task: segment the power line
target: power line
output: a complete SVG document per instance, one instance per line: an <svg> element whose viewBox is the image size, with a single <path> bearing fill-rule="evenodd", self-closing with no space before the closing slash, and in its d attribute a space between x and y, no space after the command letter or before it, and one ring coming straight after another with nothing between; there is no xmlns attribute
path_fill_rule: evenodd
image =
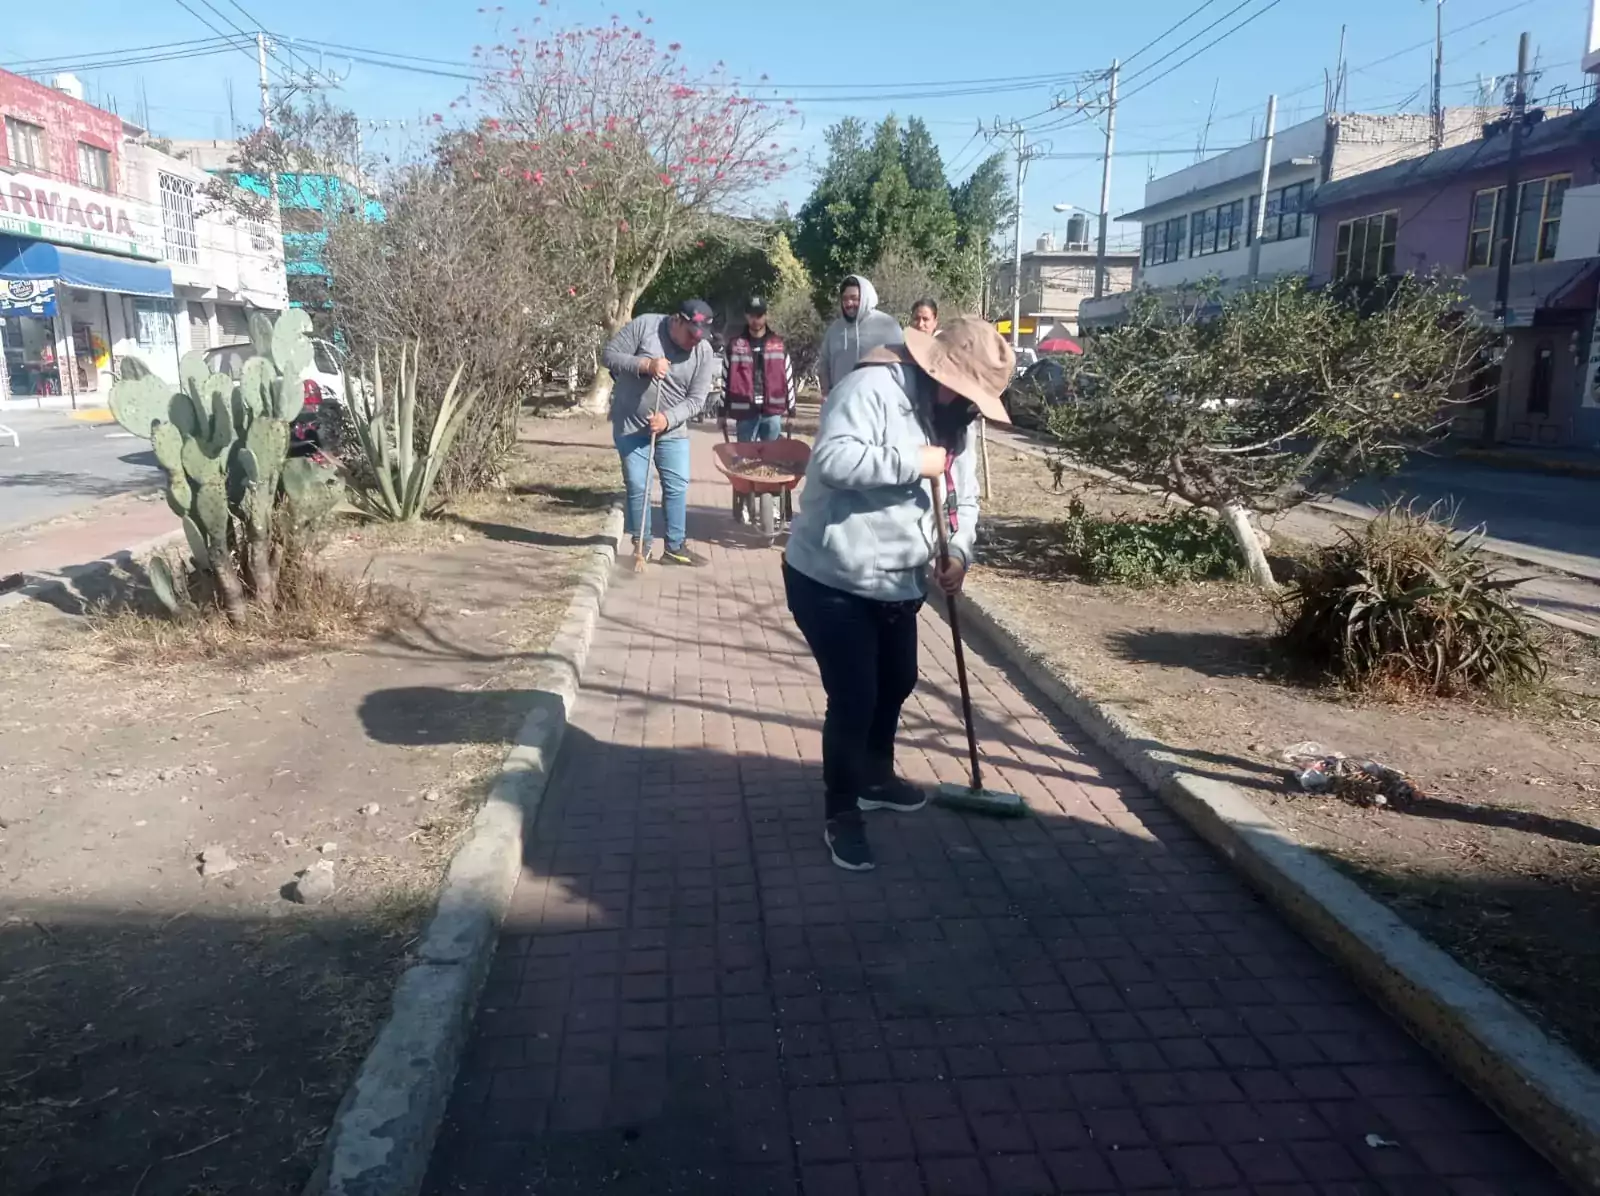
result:
<svg viewBox="0 0 1600 1196"><path fill-rule="evenodd" d="M1454 35L1502 18L1512 13L1540 2L1540 0L1516 0L1518 1L1487 15L1447 30L1446 36ZM1435 38L1431 37L1350 69L1349 74L1362 74L1405 55L1433 45ZM1280 93L1280 99L1287 99L1322 87L1324 83L1321 79L1290 91ZM1214 118L1219 122L1259 113L1259 105L1254 105ZM1486 43L1478 43L1477 48Z"/></svg>
<svg viewBox="0 0 1600 1196"><path fill-rule="evenodd" d="M1217 0L1205 0L1199 6L1166 30L1123 59L1124 64L1140 56L1197 16Z"/></svg>
<svg viewBox="0 0 1600 1196"><path fill-rule="evenodd" d="M1284 0L1269 0L1266 4L1189 55L1173 65L1160 75L1149 79L1121 95L1122 103L1166 78L1218 44L1276 8ZM1089 119L1085 116L1075 114L1055 123L1043 125L1033 131L1037 133L1063 130L1082 125ZM1146 74L1156 65L1192 43L1215 26L1216 21L1134 75ZM1224 20L1255 0L1243 0L1240 4L1223 16Z"/></svg>
<svg viewBox="0 0 1600 1196"><path fill-rule="evenodd" d="M327 74L312 66L309 60L298 54L291 41L284 44L290 58L286 59L278 53L277 45L269 41L267 51L292 70L294 65L289 59L296 60L300 62L307 76L313 80L320 74L326 82L333 86L334 81ZM266 26L236 0L226 0L237 11L257 30L265 34ZM208 0L204 0L208 7L215 8Z"/></svg>
<svg viewBox="0 0 1600 1196"><path fill-rule="evenodd" d="M174 0L178 5L197 19L214 33L253 61L254 55L237 42L236 35L225 33L203 15L184 0ZM243 34L248 39L253 40L250 34Z"/></svg>
<svg viewBox="0 0 1600 1196"><path fill-rule="evenodd" d="M15 72L20 74L39 75L64 72L89 73L101 70L168 62L183 61L210 57L230 53L239 47L237 43L229 42L221 44L213 44L212 48L133 57L111 61L79 62L62 61L42 67L31 67Z"/></svg>
<svg viewBox="0 0 1600 1196"><path fill-rule="evenodd" d="M5 69L16 71L31 69L47 69L53 64L60 62L107 58L180 48L215 45L224 39L214 38L193 39L113 50L86 53L79 55L56 55L30 59L15 60L2 64Z"/></svg>
<svg viewBox="0 0 1600 1196"><path fill-rule="evenodd" d="M821 91L871 92L879 90L912 89L939 89L942 95L947 89L1002 85L1008 87L1044 85L1099 75L1099 71L1057 71L1043 74L984 77L971 79L909 80L874 82L793 83L780 81L762 80L747 84L750 88L780 92ZM350 53L419 63L431 66L483 71L483 63L408 54L316 39L298 39L301 44L341 54ZM818 96L818 100L835 98Z"/></svg>
<svg viewBox="0 0 1600 1196"><path fill-rule="evenodd" d="M1163 63L1257 0L1240 0L1240 2L1219 17L1184 40L1153 61L1130 74L1124 82L1130 82L1153 71ZM1262 15L1276 5L1276 0L1254 14L1202 49L1198 54ZM1189 59L1185 59L1168 70L1169 74L1197 55L1191 55Z"/></svg>

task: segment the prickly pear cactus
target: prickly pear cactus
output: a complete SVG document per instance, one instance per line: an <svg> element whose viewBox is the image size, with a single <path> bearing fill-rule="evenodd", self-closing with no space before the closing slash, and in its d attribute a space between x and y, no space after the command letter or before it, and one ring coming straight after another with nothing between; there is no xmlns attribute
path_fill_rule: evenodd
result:
<svg viewBox="0 0 1600 1196"><path fill-rule="evenodd" d="M259 312L251 318L251 336L257 355L247 360L240 381L208 370L203 354L191 353L180 360L178 385L165 382L130 358L109 399L114 416L127 431L148 439L167 478L166 503L181 519L195 571L235 623L245 619L250 601L271 609L276 605L276 578L282 536L326 516L344 494L337 471L305 459L290 460L291 424L303 407L302 375L311 361L310 320L296 309L272 321ZM164 561L151 566L151 583L159 601L176 615L189 599L188 574L180 580ZM281 510L289 526L275 526Z"/></svg>
<svg viewBox="0 0 1600 1196"><path fill-rule="evenodd" d="M179 583L165 558L156 555L149 563L147 571L155 597L172 616L180 616L187 607L187 594L180 590Z"/></svg>
<svg viewBox="0 0 1600 1196"><path fill-rule="evenodd" d="M298 458L285 461L281 477L282 491L288 514L297 526L313 525L330 513L344 496L344 486L336 472L304 458Z"/></svg>
<svg viewBox="0 0 1600 1196"><path fill-rule="evenodd" d="M110 409L120 425L135 436L150 438L155 423L169 421L173 391L169 384L147 372L130 374L124 366L124 377L112 386L109 398Z"/></svg>

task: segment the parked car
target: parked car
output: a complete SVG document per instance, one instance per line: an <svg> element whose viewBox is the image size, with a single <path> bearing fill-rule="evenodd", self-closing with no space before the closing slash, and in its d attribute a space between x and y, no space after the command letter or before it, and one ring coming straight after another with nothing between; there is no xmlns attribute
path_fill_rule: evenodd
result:
<svg viewBox="0 0 1600 1196"><path fill-rule="evenodd" d="M1070 389L1065 368L1060 360L1047 357L1032 364L1003 392L1002 401L1014 424L1019 427L1037 429L1044 427L1048 410L1052 405L1070 400Z"/></svg>
<svg viewBox="0 0 1600 1196"><path fill-rule="evenodd" d="M1038 353L1034 348L1020 347L1015 352L1015 360L1014 377L1020 377L1033 365L1039 360Z"/></svg>
<svg viewBox="0 0 1600 1196"><path fill-rule="evenodd" d="M342 353L329 342L312 338L313 358L300 378L305 407L291 425L291 455L308 455L323 450L333 451L329 429L342 428L342 415L344 378L341 369ZM241 378L245 361L256 355L253 344L245 343L205 350L205 362L213 372L223 372L236 379Z"/></svg>

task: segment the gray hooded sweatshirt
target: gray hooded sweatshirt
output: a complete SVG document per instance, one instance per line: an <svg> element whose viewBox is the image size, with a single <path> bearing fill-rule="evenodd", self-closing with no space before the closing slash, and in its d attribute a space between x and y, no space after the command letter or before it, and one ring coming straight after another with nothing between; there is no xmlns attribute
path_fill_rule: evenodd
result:
<svg viewBox="0 0 1600 1196"><path fill-rule="evenodd" d="M819 383L822 396L826 398L869 350L884 345L904 344L903 330L893 317L877 310L878 296L873 284L865 276L851 275L844 282L855 282L860 289L861 303L855 320L848 320L842 314L831 323L825 333L819 359Z"/></svg>
<svg viewBox="0 0 1600 1196"><path fill-rule="evenodd" d="M928 569L938 550L930 483L920 478L920 450L931 442L925 422L934 401L933 389L920 372L907 366L868 364L845 376L824 408L805 479L800 509L793 521L785 558L789 566L815 581L855 595L885 602L916 601L928 594ZM971 564L979 512L977 474L970 446L955 457L951 469L957 501L957 530L949 537L952 558Z"/></svg>

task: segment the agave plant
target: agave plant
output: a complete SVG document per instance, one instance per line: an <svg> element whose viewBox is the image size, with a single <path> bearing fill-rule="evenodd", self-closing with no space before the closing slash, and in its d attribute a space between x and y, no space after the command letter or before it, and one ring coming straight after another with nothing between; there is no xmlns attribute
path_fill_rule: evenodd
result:
<svg viewBox="0 0 1600 1196"><path fill-rule="evenodd" d="M1481 692L1512 695L1538 685L1546 674L1542 646L1531 620L1509 594L1521 579L1500 576L1480 552L1481 534L1457 532L1436 507L1423 512L1395 505L1358 531L1346 531L1339 542L1324 548L1308 570L1285 593L1281 608L1280 642L1291 658L1354 687L1387 682L1420 693L1447 695Z"/></svg>
<svg viewBox="0 0 1600 1196"><path fill-rule="evenodd" d="M438 404L425 448L416 448L417 406L421 343L401 347L398 385L392 392L385 389L380 353L374 353L372 379L363 378L357 392L351 394L350 411L371 475L351 484L354 503L372 517L393 522L418 521L426 510L439 471L463 423L482 391L461 391L460 384L465 365L458 366Z"/></svg>

